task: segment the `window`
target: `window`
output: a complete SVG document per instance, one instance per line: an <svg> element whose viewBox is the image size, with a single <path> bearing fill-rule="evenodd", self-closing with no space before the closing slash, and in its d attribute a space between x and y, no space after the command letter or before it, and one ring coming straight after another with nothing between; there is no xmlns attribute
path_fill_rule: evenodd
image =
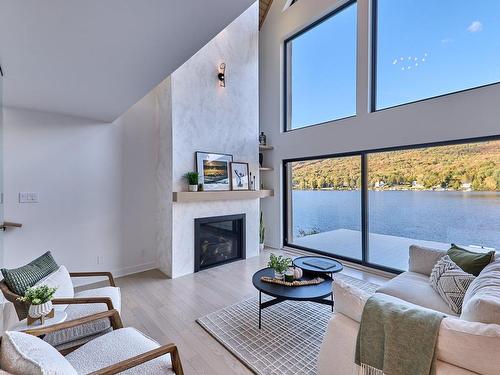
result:
<svg viewBox="0 0 500 375"><path fill-rule="evenodd" d="M356 27L357 7L356 3L350 3L333 14L285 42L286 50L287 94L286 114L287 130L291 130L322 123L355 115L356 111Z"/></svg>
<svg viewBox="0 0 500 375"><path fill-rule="evenodd" d="M288 236L285 240L285 244L345 258L365 264L387 269L407 270L408 249L411 244L448 249L451 243L479 248L500 249L500 151L500 140L487 141L396 150L362 152L354 156L287 162L289 173L289 185L287 213ZM363 183L360 178L366 176ZM361 241L365 234L366 241Z"/></svg>
<svg viewBox="0 0 500 375"><path fill-rule="evenodd" d="M350 156L290 163L289 168L292 189L291 194L291 213L292 229L290 235L289 242L299 246L318 250L324 253L341 255L347 258L362 259L361 234L361 156Z"/></svg>
<svg viewBox="0 0 500 375"><path fill-rule="evenodd" d="M500 32L500 0L465 1L447 0L378 0L376 8L376 70L375 109L382 109L493 83L500 82L500 46L498 39Z"/></svg>

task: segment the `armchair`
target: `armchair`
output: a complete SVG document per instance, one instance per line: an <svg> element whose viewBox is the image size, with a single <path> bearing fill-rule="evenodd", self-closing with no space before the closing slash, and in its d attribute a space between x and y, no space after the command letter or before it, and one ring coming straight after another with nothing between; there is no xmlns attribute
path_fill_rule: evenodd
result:
<svg viewBox="0 0 500 375"><path fill-rule="evenodd" d="M74 297L70 298L56 298L52 300L54 306L63 305L67 305L64 309L67 314L67 320L73 320L104 311L121 310L121 297L120 290L116 285L113 277L110 272L71 272L68 276L72 278L79 277L107 277L110 286L80 291L82 292L74 292ZM77 328L69 328L45 335L44 340L59 349L70 352L75 345L83 343L97 336L110 331L111 327L107 318L100 321L91 321ZM0 288L6 300L13 304L19 320L26 319L29 305L18 300L20 296L9 289L4 279L0 283ZM57 272L61 272L61 267Z"/></svg>
<svg viewBox="0 0 500 375"><path fill-rule="evenodd" d="M2 369L14 375L28 373L61 373L74 375L78 374L109 375L120 373L130 375L150 373L155 374L170 374L183 375L183 369L176 344L161 345L133 328L124 328L118 311L112 310L42 328L33 329L23 332L6 332L3 337L0 352L2 360ZM56 333L61 330L77 328L83 324L89 324L103 319L109 320L113 330L80 346L65 356L43 341L39 337Z"/></svg>

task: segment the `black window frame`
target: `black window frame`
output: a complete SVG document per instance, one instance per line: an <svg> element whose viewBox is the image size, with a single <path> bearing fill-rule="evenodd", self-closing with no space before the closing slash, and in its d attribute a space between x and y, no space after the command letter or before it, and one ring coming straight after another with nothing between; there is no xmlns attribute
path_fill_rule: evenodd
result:
<svg viewBox="0 0 500 375"><path fill-rule="evenodd" d="M500 134L488 136L477 137L454 140L415 144L383 148L367 149L367 150L311 156L299 158L282 159L283 191L282 190L283 207L282 217L283 223L282 231L283 239L283 246L306 251L341 260L390 273L397 274L404 272L403 270L396 269L382 265L368 262L369 244L369 206L368 195L369 191L368 186L368 155L377 153L426 148L460 144L475 143L500 140ZM289 206L288 197L291 186L289 179L288 169L287 164L295 162L342 157L347 157L350 156L361 156L361 204L362 260L343 256L335 255L316 249L309 248L288 242L289 224Z"/></svg>
<svg viewBox="0 0 500 375"><path fill-rule="evenodd" d="M343 117L304 126L294 129L288 128L290 117L289 119L288 111L291 106L291 99L291 93L289 93L289 79L291 75L291 65L288 58L289 43L319 25L333 17L340 12L354 4L357 4L358 0L349 0L324 16L284 40L283 49L283 68L283 120L284 118L283 128L284 132L290 132L322 125L355 117L357 116L357 112L353 115ZM356 29L358 24L358 17L356 17ZM355 64L357 64L357 56L356 58ZM359 37L356 32L357 38Z"/></svg>
<svg viewBox="0 0 500 375"><path fill-rule="evenodd" d="M471 87L420 99L403 103L397 104L387 107L377 109L377 68L378 34L379 15L378 8L378 4L380 0L371 0L372 2L369 18L370 25L369 26L371 34L369 42L369 47L371 55L369 70L370 70L370 75L369 79L370 83L369 95L369 112L372 113L388 110L404 106L441 98L448 96L497 85L500 86L500 79L499 81Z"/></svg>

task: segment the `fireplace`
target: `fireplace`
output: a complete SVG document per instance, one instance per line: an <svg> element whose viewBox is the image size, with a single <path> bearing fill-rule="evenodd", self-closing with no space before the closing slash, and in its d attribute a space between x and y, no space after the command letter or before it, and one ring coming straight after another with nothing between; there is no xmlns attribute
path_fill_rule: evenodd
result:
<svg viewBox="0 0 500 375"><path fill-rule="evenodd" d="M195 249L194 256L195 272L205 269L245 258L245 213L238 215L232 215L195 219Z"/></svg>

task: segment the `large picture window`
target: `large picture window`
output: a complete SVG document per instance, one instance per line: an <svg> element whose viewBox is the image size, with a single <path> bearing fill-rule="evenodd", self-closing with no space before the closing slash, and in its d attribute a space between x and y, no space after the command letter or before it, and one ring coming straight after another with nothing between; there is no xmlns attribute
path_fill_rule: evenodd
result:
<svg viewBox="0 0 500 375"><path fill-rule="evenodd" d="M287 83L286 92L286 130L291 130L327 122L355 115L356 111L356 43L357 7L356 3L349 3L325 19L313 25L285 42Z"/></svg>
<svg viewBox="0 0 500 375"><path fill-rule="evenodd" d="M375 81L375 109L382 109L498 82L500 81L500 51L498 40L500 33L500 0L465 1L446 0L376 0L375 31L376 38L374 53L376 57Z"/></svg>
<svg viewBox="0 0 500 375"><path fill-rule="evenodd" d="M452 243L479 249L500 249L500 151L500 139L487 141L404 149L400 150L360 152L359 155L287 162L286 167L288 172L287 217L288 233L284 244L392 270L407 270L408 248L411 244L448 249Z"/></svg>

